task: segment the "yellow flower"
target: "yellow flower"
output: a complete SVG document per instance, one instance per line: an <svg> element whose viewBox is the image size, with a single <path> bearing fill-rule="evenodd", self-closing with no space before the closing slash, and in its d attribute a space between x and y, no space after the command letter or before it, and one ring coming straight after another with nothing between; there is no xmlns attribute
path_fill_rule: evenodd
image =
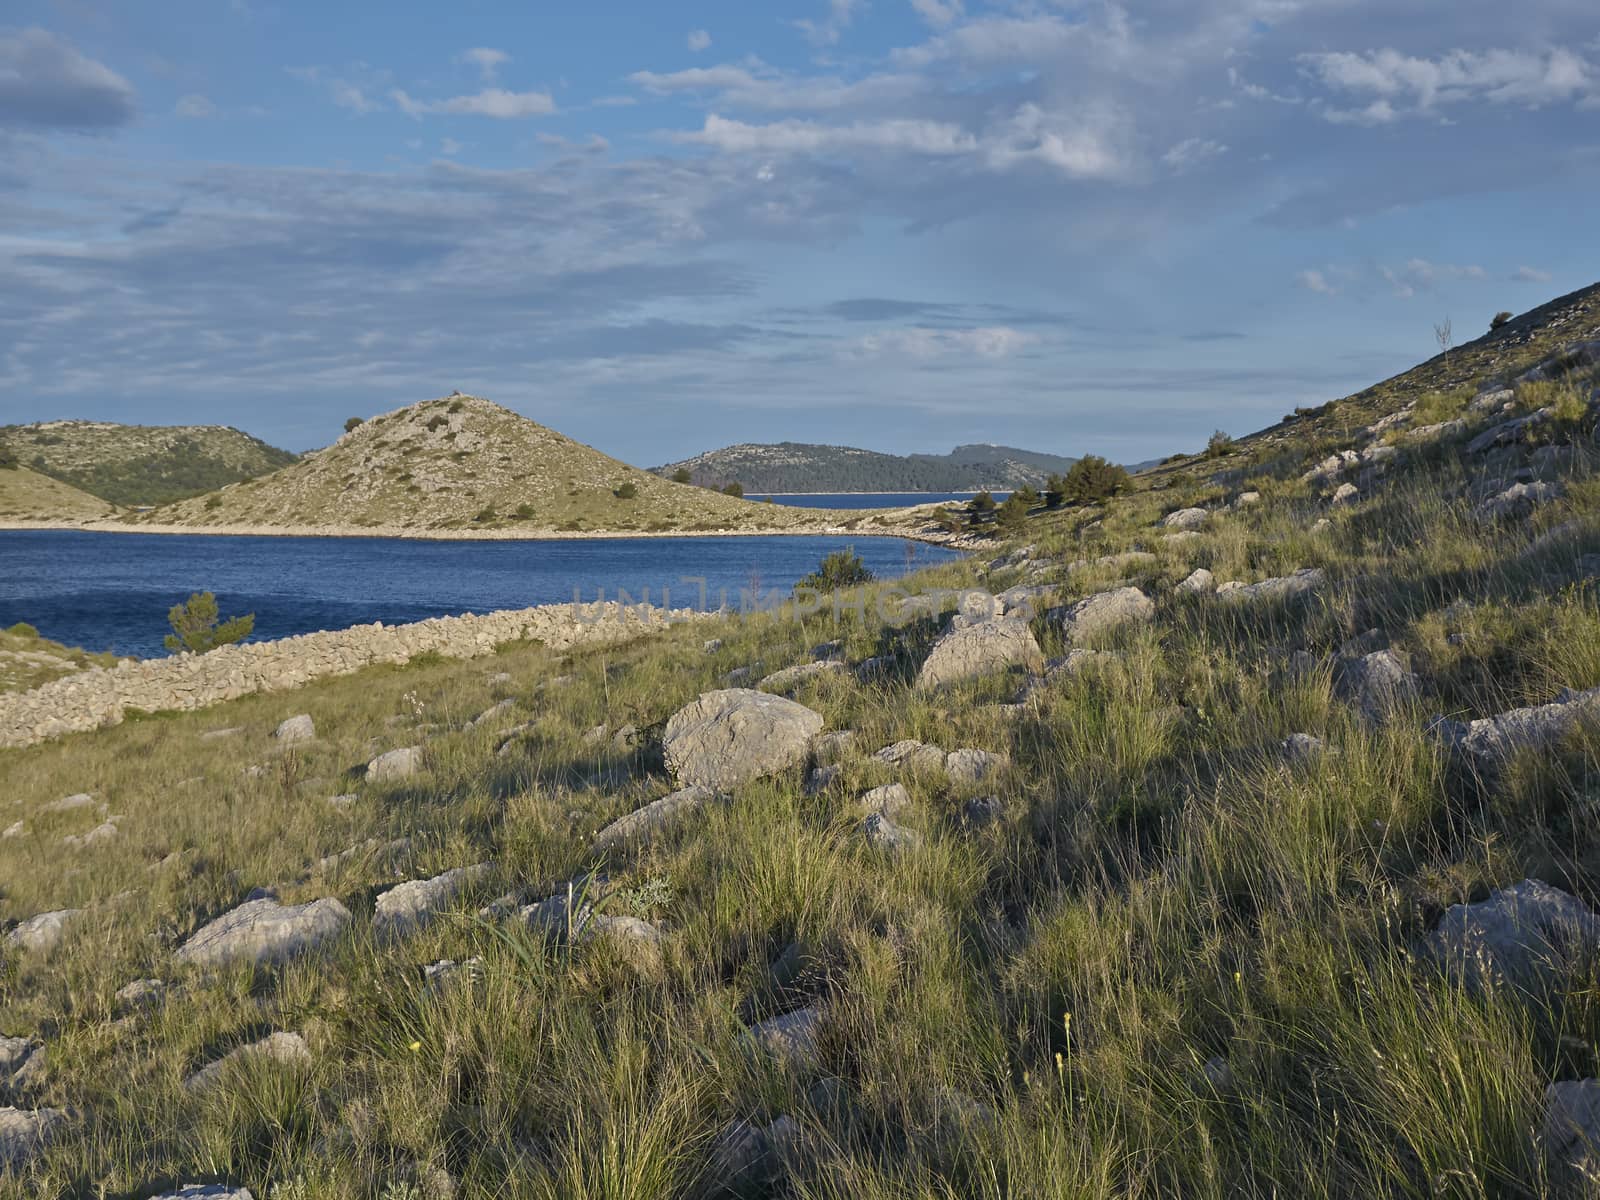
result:
<svg viewBox="0 0 1600 1200"><path fill-rule="evenodd" d="M414 1053L419 1052L422 1046L422 1042L418 1040L410 1043L408 1047L409 1050Z"/></svg>

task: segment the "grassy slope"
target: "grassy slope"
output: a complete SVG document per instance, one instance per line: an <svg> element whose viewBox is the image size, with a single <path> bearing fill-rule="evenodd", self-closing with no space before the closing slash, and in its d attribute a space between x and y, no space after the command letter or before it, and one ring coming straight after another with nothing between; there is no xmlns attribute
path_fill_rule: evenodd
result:
<svg viewBox="0 0 1600 1200"><path fill-rule="evenodd" d="M1600 551L1600 463L1579 448L1562 498L1526 522L1486 529L1471 518L1471 469L1453 452L1420 456L1314 534L1327 505L1294 475L1321 447L1280 442L1243 478L1266 498L1181 545L1151 535L1163 511L1222 493L1192 471L1158 478L1104 510L1038 517L1028 535L1053 562L1149 544L1157 557L1133 579L1158 599L1152 624L1108 636L1121 659L1048 684L1035 709L1013 722L992 705L1015 687L994 679L930 698L908 685L934 630L824 615L731 623L710 655L701 628L557 660L530 646L470 664L416 664L92 734L0 757L25 835L0 841L8 917L74 904L90 908L54 957L9 956L0 988L0 1029L49 1038L49 1071L25 1102L76 1106L85 1114L28 1179L0 1183L0 1196L142 1194L152 1181L227 1177L275 1200L352 1200L400 1191L419 1166L448 1170L464 1198L678 1196L728 1122L793 1116L801 1134L785 1194L802 1197L1540 1196L1548 1184L1531 1143L1546 1082L1600 1074L1600 971L1570 980L1550 1005L1501 991L1475 999L1443 984L1408 951L1446 906L1533 873L1600 903L1600 736L1585 736L1481 789L1450 772L1424 727L1430 712L1483 715L1600 683L1600 597L1573 577L1577 554ZM753 786L644 849L612 854L602 907L659 921L670 935L663 963L640 971L602 945L558 953L464 915L397 947L375 947L365 925L375 891L397 876L369 855L334 869L311 864L367 838L413 837L403 878L487 860L498 866L473 901L515 888L536 899L594 865L593 830L668 789L651 759L585 738L595 724L652 726L738 665L798 663L825 637L842 637L851 660L891 650L901 667L879 682L824 675L800 696L869 751L901 737L1008 752L1012 766L978 790L912 777L906 815L925 844L898 861L867 852L854 797L891 776L858 753L831 791L807 798L793 775ZM286 902L336 894L358 914L354 932L330 952L278 971L203 979L176 968L170 947L256 886L277 886ZM1371 729L1334 695L1328 667L1290 673L1290 649L1326 656L1369 627L1382 628L1424 679L1416 706ZM1252 609L1197 602L1169 590L1197 564L1244 581L1320 565L1331 583L1312 604ZM810 1001L826 1004L819 1069L790 1075L745 1052L742 1023ZM238 1072L203 1101L182 1092L185 1072L273 1028L304 1032L315 1066ZM426 736L427 772L410 785L363 786L351 765ZM121 817L116 839L80 853L60 847L101 815L41 811L51 799L90 790ZM143 975L179 985L163 1010L113 1025L111 993ZM322 739L293 753L273 752L269 730L298 710L315 716ZM480 955L482 979L429 992L420 964ZM1274 744L1294 731L1323 736L1333 752L1303 768L1285 767ZM814 964L789 992L775 988L767 965L798 939ZM972 790L1000 795L1003 818L974 834L955 819ZM1568 549L1528 555L1532 536L1577 521ZM975 580L970 561L922 577L930 587ZM510 754L494 755L499 726L532 723ZM1199 1068L1225 1057L1236 1086L1212 1088ZM473 730L466 721L505 695L515 709ZM985 1105L993 1119L964 1119L953 1089ZM1069 595L1121 578L1077 571ZM334 815L323 796L358 792L349 814ZM241 726L233 739L199 740L216 726Z"/></svg>
<svg viewBox="0 0 1600 1200"><path fill-rule="evenodd" d="M222 426L144 426L70 420L0 427L0 440L18 459L53 477L121 506L153 505L204 492L234 481L260 476L295 460L293 456L238 430Z"/></svg>
<svg viewBox="0 0 1600 1200"><path fill-rule="evenodd" d="M837 519L810 511L757 504L671 482L608 457L486 400L464 397L416 404L372 419L333 444L272 475L152 512L151 523L193 525L339 526L438 529L678 531L806 528ZM633 499L618 498L614 492L630 482L638 492Z"/></svg>
<svg viewBox="0 0 1600 1200"><path fill-rule="evenodd" d="M25 467L0 468L0 520L32 520L73 521L98 519L112 515L112 506L95 496Z"/></svg>
<svg viewBox="0 0 1600 1200"><path fill-rule="evenodd" d="M0 693L27 690L93 665L112 666L117 662L116 656L108 653L90 653L42 638L31 626L20 624L0 630Z"/></svg>

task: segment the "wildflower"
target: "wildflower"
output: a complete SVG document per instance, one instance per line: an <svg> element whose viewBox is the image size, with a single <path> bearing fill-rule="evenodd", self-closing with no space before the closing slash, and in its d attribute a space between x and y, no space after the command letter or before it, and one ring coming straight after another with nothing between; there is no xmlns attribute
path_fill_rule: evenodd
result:
<svg viewBox="0 0 1600 1200"><path fill-rule="evenodd" d="M422 1046L422 1042L420 1040L416 1040L409 1043L408 1049L414 1053L419 1052Z"/></svg>

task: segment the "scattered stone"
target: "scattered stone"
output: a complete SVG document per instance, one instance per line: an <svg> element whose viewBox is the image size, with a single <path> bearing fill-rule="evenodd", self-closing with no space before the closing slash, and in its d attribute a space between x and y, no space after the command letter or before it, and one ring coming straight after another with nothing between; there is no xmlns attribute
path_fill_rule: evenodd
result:
<svg viewBox="0 0 1600 1200"><path fill-rule="evenodd" d="M314 740L316 735L315 726L311 716L303 714L286 719L278 725L273 735L276 740L286 745L308 742Z"/></svg>
<svg viewBox="0 0 1600 1200"><path fill-rule="evenodd" d="M394 939L408 936L423 929L439 913L445 910L465 891L482 881L492 870L491 863L480 864L452 869L432 878L403 883L379 895L376 901L372 921L373 932L379 939Z"/></svg>
<svg viewBox="0 0 1600 1200"><path fill-rule="evenodd" d="M455 981L459 978L463 981L476 981L482 977L482 959L475 956L464 961L444 959L423 966L423 981L425 987L436 989Z"/></svg>
<svg viewBox="0 0 1600 1200"><path fill-rule="evenodd" d="M1404 660L1392 650L1380 650L1360 657L1342 660L1335 670L1335 690L1343 698L1354 705L1366 720L1376 724L1415 699L1419 691L1419 679L1409 669Z"/></svg>
<svg viewBox="0 0 1600 1200"><path fill-rule="evenodd" d="M969 799L963 806L961 812L961 823L969 828L980 828L997 822L1003 814L1003 804L998 796L990 795Z"/></svg>
<svg viewBox="0 0 1600 1200"><path fill-rule="evenodd" d="M872 757L873 761L918 772L944 769L947 754L939 748L916 740L906 739L880 749Z"/></svg>
<svg viewBox="0 0 1600 1200"><path fill-rule="evenodd" d="M974 785L983 781L1006 765L1007 761L1004 756L981 750L969 748L962 748L950 752L946 757L944 767L952 782L959 784Z"/></svg>
<svg viewBox="0 0 1600 1200"><path fill-rule="evenodd" d="M717 795L709 788L697 785L687 787L663 797L614 821L601 830L594 839L594 849L601 852L626 843L645 841L713 801Z"/></svg>
<svg viewBox="0 0 1600 1200"><path fill-rule="evenodd" d="M1552 413L1546 409L1541 409L1531 414L1504 422L1490 428L1471 440L1466 447L1467 453L1474 455L1483 453L1497 446L1523 441L1531 430L1549 421Z"/></svg>
<svg viewBox="0 0 1600 1200"><path fill-rule="evenodd" d="M386 783L400 781L414 776L421 770L423 753L422 747L414 746L392 750L373 759L367 766L366 778L369 783Z"/></svg>
<svg viewBox="0 0 1600 1200"><path fill-rule="evenodd" d="M1539 881L1530 879L1494 892L1483 903L1451 905L1436 928L1424 938L1422 952L1438 964L1450 978L1477 993L1503 985L1531 994L1541 992L1584 966L1600 946L1600 919L1575 897Z"/></svg>
<svg viewBox="0 0 1600 1200"><path fill-rule="evenodd" d="M1478 506L1477 513L1481 519L1492 521L1521 519L1531 514L1536 508L1559 498L1564 494L1560 484L1546 481L1537 481L1530 483L1517 483L1500 493L1485 500Z"/></svg>
<svg viewBox="0 0 1600 1200"><path fill-rule="evenodd" d="M6 935L10 944L35 953L48 953L57 947L64 938L66 924L81 913L82 909L63 909L39 914L22 922Z"/></svg>
<svg viewBox="0 0 1600 1200"><path fill-rule="evenodd" d="M841 767L835 763L813 767L807 775L803 788L803 794L807 796L819 795L833 785L841 773Z"/></svg>
<svg viewBox="0 0 1600 1200"><path fill-rule="evenodd" d="M997 571L1020 565L1028 561L1038 552L1037 544L1030 544L1010 551L1006 554L991 561L988 565L989 571Z"/></svg>
<svg viewBox="0 0 1600 1200"><path fill-rule="evenodd" d="M1332 495L1330 503L1334 506L1339 507L1347 506L1358 501L1360 497L1359 489L1353 484L1347 482L1341 484Z"/></svg>
<svg viewBox="0 0 1600 1200"><path fill-rule="evenodd" d="M272 1033L262 1040L237 1047L221 1058L206 1065L185 1079L183 1085L190 1092L203 1091L216 1084L233 1065L240 1064L271 1063L284 1066L296 1066L309 1065L312 1060L310 1051L304 1040L298 1033Z"/></svg>
<svg viewBox="0 0 1600 1200"><path fill-rule="evenodd" d="M1169 545L1180 545L1199 540L1203 535L1196 531L1181 531L1164 534L1162 538L1163 543Z"/></svg>
<svg viewBox="0 0 1600 1200"><path fill-rule="evenodd" d="M811 748L812 761L819 765L828 765L840 763L853 751L857 736L854 730L841 730L822 733L812 739Z"/></svg>
<svg viewBox="0 0 1600 1200"><path fill-rule="evenodd" d="M179 962L206 967L219 967L241 962L263 965L283 963L341 934L352 918L349 912L337 899L329 897L296 906L281 906L270 895L245 902L197 930L175 954Z"/></svg>
<svg viewBox="0 0 1600 1200"><path fill-rule="evenodd" d="M906 788L901 783L893 783L871 789L863 794L858 801L858 805L862 811L870 813L877 812L891 815L901 812L910 807L912 800Z"/></svg>
<svg viewBox="0 0 1600 1200"><path fill-rule="evenodd" d="M1580 1186L1600 1180L1600 1080L1592 1079L1552 1082L1546 1089L1541 1135L1542 1146L1549 1167L1558 1185Z"/></svg>
<svg viewBox="0 0 1600 1200"><path fill-rule="evenodd" d="M757 1046L782 1063L792 1068L799 1068L814 1065L819 1055L819 1037L822 1020L821 1010L814 1005L790 1013L770 1018L751 1028L750 1033Z"/></svg>
<svg viewBox="0 0 1600 1200"><path fill-rule="evenodd" d="M498 718L515 709L517 702L515 698L506 697L479 714L469 722L468 728L477 728Z"/></svg>
<svg viewBox="0 0 1600 1200"><path fill-rule="evenodd" d="M618 753L626 753L638 750L643 743L643 736L637 727L632 724L624 724L611 735L610 742L612 749Z"/></svg>
<svg viewBox="0 0 1600 1200"><path fill-rule="evenodd" d="M1001 606L999 615L1020 621L1031 621L1045 601L1053 597L1060 590L1055 584L1026 586L1018 585L1004 591L996 597Z"/></svg>
<svg viewBox="0 0 1600 1200"><path fill-rule="evenodd" d="M1058 619L1067 638L1076 643L1128 624L1146 622L1154 616L1155 606L1151 599L1136 587L1123 587L1095 594L1080 601L1064 611L1059 610Z"/></svg>
<svg viewBox="0 0 1600 1200"><path fill-rule="evenodd" d="M159 979L148 978L133 981L120 989L114 994L114 1011L124 1014L156 1008L164 1002L167 986Z"/></svg>
<svg viewBox="0 0 1600 1200"><path fill-rule="evenodd" d="M1270 578L1250 585L1236 582L1222 585L1217 590L1217 594L1232 602L1285 601L1306 595L1323 586L1326 580L1325 573L1319 568L1300 569L1290 576Z"/></svg>
<svg viewBox="0 0 1600 1200"><path fill-rule="evenodd" d="M73 849L91 848L96 845L115 839L120 832L113 821L108 820L81 835L68 835L62 839L64 845Z"/></svg>
<svg viewBox="0 0 1600 1200"><path fill-rule="evenodd" d="M799 664L768 675L757 683L757 689L779 693L786 693L794 690L807 681L822 675L843 671L846 665L841 661L829 659Z"/></svg>
<svg viewBox="0 0 1600 1200"><path fill-rule="evenodd" d="M1195 594L1205 594L1214 591L1216 587L1215 578L1211 571L1205 568L1198 568L1177 585L1175 590Z"/></svg>
<svg viewBox="0 0 1600 1200"><path fill-rule="evenodd" d="M844 643L841 639L836 639L814 645L811 649L812 660L819 662L843 662Z"/></svg>
<svg viewBox="0 0 1600 1200"><path fill-rule="evenodd" d="M1476 413L1482 413L1496 410L1511 404L1515 402L1515 392L1508 388L1498 387L1477 395L1469 406L1469 411Z"/></svg>
<svg viewBox="0 0 1600 1200"><path fill-rule="evenodd" d="M662 740L667 768L682 785L726 790L804 763L808 755L811 739L822 730L823 717L795 702L760 691L735 689L709 692L678 711L668 720Z"/></svg>
<svg viewBox="0 0 1600 1200"><path fill-rule="evenodd" d="M150 1200L256 1200L248 1188L235 1188L221 1184L190 1184L180 1186L176 1192L164 1192Z"/></svg>
<svg viewBox="0 0 1600 1200"><path fill-rule="evenodd" d="M1061 675L1075 676L1085 671L1116 661L1120 656L1114 651L1074 648L1064 656L1050 660L1046 665L1045 676L1047 680Z"/></svg>
<svg viewBox="0 0 1600 1200"><path fill-rule="evenodd" d="M92 795L80 793L68 796L45 805L41 811L45 813L54 814L69 812L92 806L94 802Z"/></svg>
<svg viewBox="0 0 1600 1200"><path fill-rule="evenodd" d="M1205 509L1193 507L1176 510L1164 517L1161 523L1165 528L1188 531L1195 531L1205 524L1209 517L1209 513Z"/></svg>
<svg viewBox="0 0 1600 1200"><path fill-rule="evenodd" d="M25 833L25 823L21 820L17 820L0 833L0 838L9 839L21 836Z"/></svg>
<svg viewBox="0 0 1600 1200"><path fill-rule="evenodd" d="M590 943L602 939L623 957L634 969L650 971L660 967L665 936L657 926L630 915L593 915L581 930L578 939L580 943Z"/></svg>
<svg viewBox="0 0 1600 1200"><path fill-rule="evenodd" d="M226 739L236 736L244 732L243 727L227 727L204 732L200 736L200 740L204 742Z"/></svg>
<svg viewBox="0 0 1600 1200"><path fill-rule="evenodd" d="M581 898L584 893L570 884L566 891L525 906L518 910L519 919L531 932L560 941L571 942L577 938L593 917L593 906Z"/></svg>
<svg viewBox="0 0 1600 1200"><path fill-rule="evenodd" d="M513 677L511 673L502 671L492 674L489 678L489 683L493 686L505 686L510 685L513 681Z"/></svg>
<svg viewBox="0 0 1600 1200"><path fill-rule="evenodd" d="M1240 509L1260 503L1262 497L1260 491L1250 490L1239 494L1233 503L1234 508Z"/></svg>
<svg viewBox="0 0 1600 1200"><path fill-rule="evenodd" d="M1329 481L1349 467L1355 466L1359 461L1358 453L1347 449L1331 455L1307 472L1301 477L1303 482L1314 483Z"/></svg>
<svg viewBox="0 0 1600 1200"><path fill-rule="evenodd" d="M1521 750L1548 751L1585 721L1600 721L1600 687L1583 692L1568 692L1552 703L1515 709L1493 716L1462 723L1440 718L1431 727L1450 747L1485 768L1494 766Z"/></svg>
<svg viewBox="0 0 1600 1200"><path fill-rule="evenodd" d="M703 644L703 652L707 654L714 654L721 650L723 646L723 639L716 638L706 640Z"/></svg>
<svg viewBox="0 0 1600 1200"><path fill-rule="evenodd" d="M1237 1081L1231 1066L1223 1056L1218 1055L1206 1060L1201 1069L1202 1077L1207 1087L1213 1092L1222 1096L1231 1095L1237 1091Z"/></svg>
<svg viewBox="0 0 1600 1200"><path fill-rule="evenodd" d="M359 800L358 794L349 793L329 797L326 802L336 810L342 812L348 812Z"/></svg>
<svg viewBox="0 0 1600 1200"><path fill-rule="evenodd" d="M1467 427L1466 422L1460 419L1453 419L1441 422L1414 428L1405 433L1404 438L1408 443L1419 444L1453 439L1465 435Z"/></svg>
<svg viewBox="0 0 1600 1200"><path fill-rule="evenodd" d="M1279 744L1284 757L1292 766L1303 766L1312 763L1324 753L1326 745L1323 739L1304 733L1293 733Z"/></svg>
<svg viewBox="0 0 1600 1200"><path fill-rule="evenodd" d="M755 677L757 671L761 664L756 664L747 666L742 666L729 671L724 677L724 682L731 686L745 683Z"/></svg>
<svg viewBox="0 0 1600 1200"><path fill-rule="evenodd" d="M56 1109L23 1110L11 1107L0 1108L0 1170L16 1170L24 1167L46 1147L60 1132L67 1120L66 1112Z"/></svg>
<svg viewBox="0 0 1600 1200"><path fill-rule="evenodd" d="M878 812L866 816L861 826L863 834L869 846L877 850L896 855L915 850L920 844L920 836L913 831L895 824L886 813Z"/></svg>
<svg viewBox="0 0 1600 1200"><path fill-rule="evenodd" d="M15 1077L42 1048L42 1043L33 1038L23 1037L0 1037L0 1080L14 1081Z"/></svg>
<svg viewBox="0 0 1600 1200"><path fill-rule="evenodd" d="M736 1121L719 1136L712 1148L709 1162L696 1195L703 1198L763 1194L775 1184L782 1173L785 1159L793 1153L800 1137L800 1126L790 1117L784 1114L763 1128L743 1120Z"/></svg>
<svg viewBox="0 0 1600 1200"><path fill-rule="evenodd" d="M1332 522L1328 518L1324 517L1314 522L1310 528L1312 532L1324 532L1332 527Z"/></svg>
<svg viewBox="0 0 1600 1200"><path fill-rule="evenodd" d="M953 629L940 638L922 664L915 686L920 691L932 690L965 680L987 676L1019 667L1031 671L1042 665L1044 656L1031 630L1024 621L1002 618Z"/></svg>

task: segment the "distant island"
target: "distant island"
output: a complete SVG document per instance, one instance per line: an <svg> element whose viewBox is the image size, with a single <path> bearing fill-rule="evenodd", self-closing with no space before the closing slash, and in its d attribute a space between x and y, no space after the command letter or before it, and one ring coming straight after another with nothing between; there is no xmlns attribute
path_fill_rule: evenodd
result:
<svg viewBox="0 0 1600 1200"><path fill-rule="evenodd" d="M736 483L749 494L881 493L1006 491L1025 486L1041 487L1050 475L1067 471L1075 458L983 443L959 446L947 454L895 455L846 446L785 442L773 444L741 444L707 452L686 460L651 468L655 475L716 488Z"/></svg>

